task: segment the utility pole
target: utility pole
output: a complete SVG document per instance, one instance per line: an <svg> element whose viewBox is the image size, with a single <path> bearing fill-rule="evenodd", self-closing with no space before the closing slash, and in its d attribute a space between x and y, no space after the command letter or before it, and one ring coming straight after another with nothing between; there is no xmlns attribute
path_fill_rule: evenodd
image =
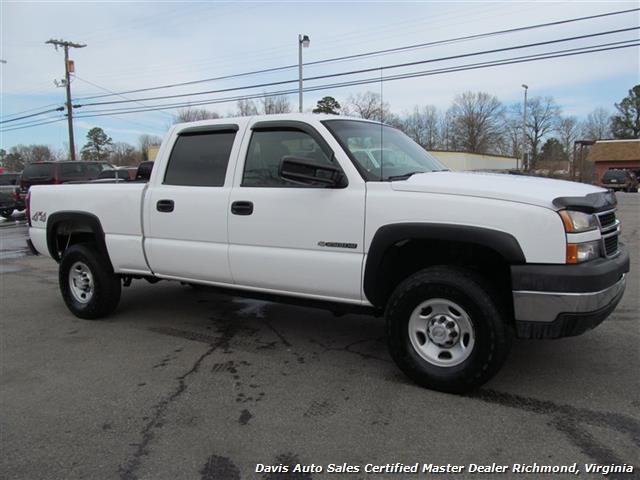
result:
<svg viewBox="0 0 640 480"><path fill-rule="evenodd" d="M64 47L65 75L64 84L66 88L66 101L69 137L70 160L74 161L76 160L74 139L71 93L70 80L70 74L74 69L73 62L69 60L69 48L83 48L87 45L67 41L51 39L44 43L54 45L57 51L58 47ZM56 80L56 86L60 86L57 82Z"/></svg>
<svg viewBox="0 0 640 480"><path fill-rule="evenodd" d="M524 169L529 166L525 164L526 158L526 130L527 108L527 99L528 85L522 84L523 89L524 87L524 101L523 112L522 135L522 168Z"/></svg>

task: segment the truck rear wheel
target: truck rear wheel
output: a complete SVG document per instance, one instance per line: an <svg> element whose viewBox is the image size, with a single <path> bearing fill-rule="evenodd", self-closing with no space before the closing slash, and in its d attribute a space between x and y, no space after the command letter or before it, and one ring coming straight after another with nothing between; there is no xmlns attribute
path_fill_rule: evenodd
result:
<svg viewBox="0 0 640 480"><path fill-rule="evenodd" d="M59 273L59 283L61 292L66 305L73 314L80 318L87 319L99 319L111 313L118 305L121 293L121 282L119 277L115 275L109 262L91 244L77 244L70 247L65 251L60 264Z"/></svg>
<svg viewBox="0 0 640 480"><path fill-rule="evenodd" d="M489 380L501 367L510 349L512 333L506 323L498 301L498 296L488 288L482 278L469 271L452 267L430 267L414 274L401 283L392 294L386 310L388 345L392 357L401 370L414 381L424 387L445 392L461 393L474 389Z"/></svg>

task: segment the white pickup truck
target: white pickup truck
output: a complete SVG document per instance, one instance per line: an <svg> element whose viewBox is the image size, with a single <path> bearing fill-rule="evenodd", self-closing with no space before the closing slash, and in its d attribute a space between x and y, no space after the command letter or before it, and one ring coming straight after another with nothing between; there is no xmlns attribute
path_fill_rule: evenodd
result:
<svg viewBox="0 0 640 480"><path fill-rule="evenodd" d="M420 385L443 391L462 392L488 381L505 361L513 335L523 338L554 338L577 335L599 324L613 311L623 295L629 255L620 243L615 194L584 184L514 175L451 172L401 132L380 123L335 116L294 114L211 120L173 126L165 138L147 183L33 186L29 201L30 246L60 262L59 279L63 300L74 315L91 320L106 316L117 307L123 286L140 277L153 282L162 279L213 286L250 296L325 307L335 312L352 311L386 315L389 351L400 369Z"/></svg>

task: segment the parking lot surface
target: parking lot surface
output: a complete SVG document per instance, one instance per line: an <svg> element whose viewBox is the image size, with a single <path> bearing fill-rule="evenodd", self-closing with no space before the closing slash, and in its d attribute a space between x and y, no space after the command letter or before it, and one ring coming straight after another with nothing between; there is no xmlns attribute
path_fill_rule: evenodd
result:
<svg viewBox="0 0 640 480"><path fill-rule="evenodd" d="M618 194L623 239L633 254L626 295L612 316L596 329L578 337L551 341L516 341L506 365L494 379L472 395L456 396L421 389L405 378L387 355L383 320L357 315L336 316L324 311L235 298L164 281L152 286L140 280L124 291L118 310L105 321L83 321L71 315L64 305L57 287L57 264L46 257L23 256L26 228L20 219L1 225L1 363L0 390L1 478L9 479L164 479L341 478L315 473L284 476L256 472L256 464L339 464L364 465L368 463L503 464L525 463L556 464L632 464L640 464L640 379L639 228L640 194ZM347 478L402 478L398 475L366 475L360 472Z"/></svg>

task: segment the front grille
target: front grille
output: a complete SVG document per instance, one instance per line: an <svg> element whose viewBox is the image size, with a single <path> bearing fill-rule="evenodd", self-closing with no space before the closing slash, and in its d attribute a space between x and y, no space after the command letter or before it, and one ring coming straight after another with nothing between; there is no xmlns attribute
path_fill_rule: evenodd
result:
<svg viewBox="0 0 640 480"><path fill-rule="evenodd" d="M615 211L609 211L611 212L606 212L598 215L599 220L601 228L601 229L605 229L610 226L616 223L616 215Z"/></svg>
<svg viewBox="0 0 640 480"><path fill-rule="evenodd" d="M596 214L598 221L602 238L602 249L605 256L610 257L616 256L619 252L618 240L619 232L619 222L616 217L616 211L613 210L608 211Z"/></svg>

